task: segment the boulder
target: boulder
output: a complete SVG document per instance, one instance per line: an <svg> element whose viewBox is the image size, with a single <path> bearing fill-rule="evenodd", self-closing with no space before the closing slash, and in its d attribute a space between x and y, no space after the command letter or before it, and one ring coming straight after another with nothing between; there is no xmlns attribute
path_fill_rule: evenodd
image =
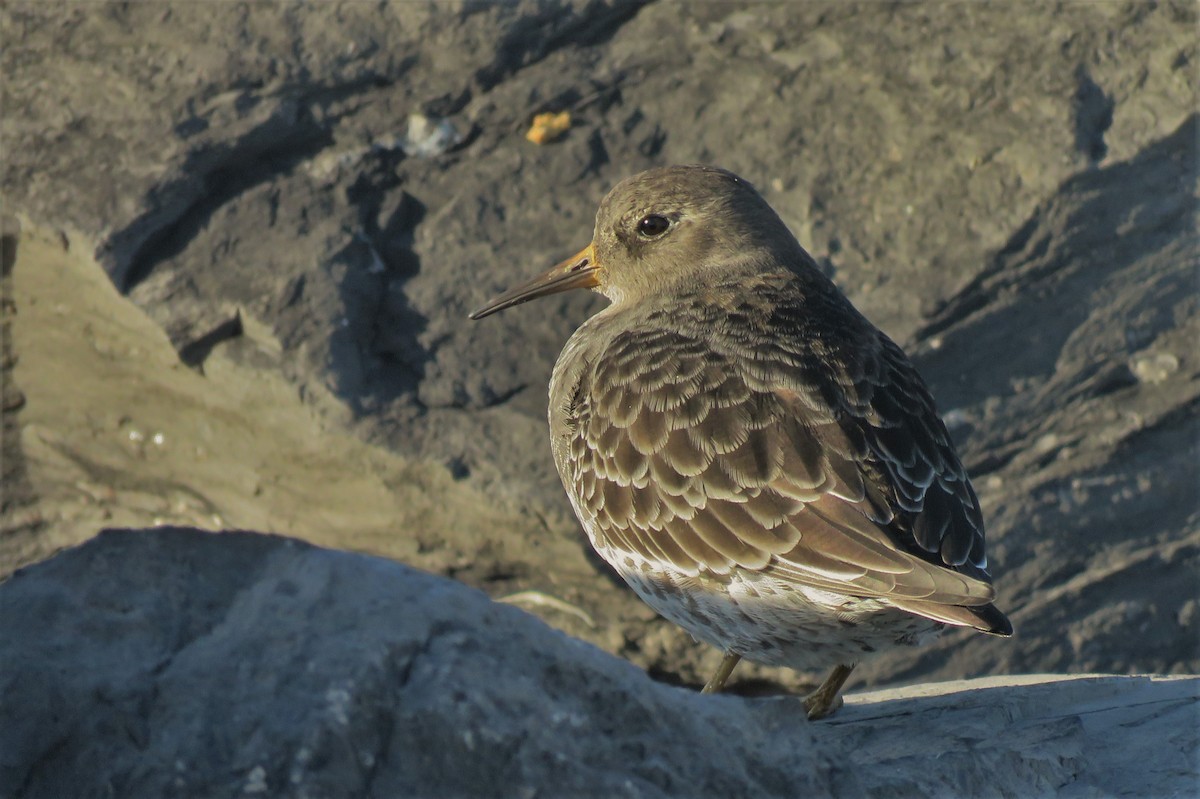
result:
<svg viewBox="0 0 1200 799"><path fill-rule="evenodd" d="M637 668L464 585L381 558L322 549L296 540L253 533L165 529L105 531L88 543L12 575L0 592L0 797L312 797L411 796L433 797L904 796L1183 796L1196 789L1198 681L1195 677L1038 676L989 678L849 694L842 710L826 722L807 722L796 697L709 696L656 682Z"/></svg>
<svg viewBox="0 0 1200 799"><path fill-rule="evenodd" d="M464 315L493 293L579 249L590 237L597 202L617 180L651 165L701 161L729 167L756 185L855 305L908 350L933 390L982 500L999 603L1019 631L1009 641L950 634L929 648L894 652L854 672L858 686L1017 673L1197 673L1200 669L1199 365L1197 99L1195 3L954 4L791 2L650 3L628 0L516 0L499 3L0 3L5 121L0 127L0 191L5 199L2 238L0 575L110 527L178 525L265 530L397 559L516 601L558 627L679 685L702 683L719 657L651 613L590 550L563 494L548 451L545 411L550 364L598 298L565 294L473 324ZM732 690L799 689L818 676L740 666ZM533 118L551 112L570 116L562 136L539 145L526 138Z"/></svg>

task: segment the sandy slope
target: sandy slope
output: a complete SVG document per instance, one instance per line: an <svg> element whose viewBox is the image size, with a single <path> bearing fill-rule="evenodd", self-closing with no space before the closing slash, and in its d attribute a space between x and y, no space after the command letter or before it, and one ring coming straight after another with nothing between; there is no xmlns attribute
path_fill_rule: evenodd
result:
<svg viewBox="0 0 1200 799"><path fill-rule="evenodd" d="M18 450L5 455L23 457L29 501L9 517L0 549L0 567L5 573L89 538L101 527L182 524L208 529L254 528L300 536L325 545L367 550L419 564L419 540L397 533L400 524L423 524L436 529L493 524L501 530L514 520L487 514L483 496L453 482L443 468L410 462L336 431L275 370L260 368L284 357L267 332L252 328L231 347L224 347L204 362L203 372L184 366L160 328L119 292L89 254L85 241L33 227L21 236L10 288L15 309L11 343L19 357L9 379L24 394Z"/></svg>

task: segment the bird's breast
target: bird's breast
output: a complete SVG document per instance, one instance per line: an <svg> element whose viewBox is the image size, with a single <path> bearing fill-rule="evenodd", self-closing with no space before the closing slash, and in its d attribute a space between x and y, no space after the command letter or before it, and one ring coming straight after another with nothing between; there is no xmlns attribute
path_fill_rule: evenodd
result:
<svg viewBox="0 0 1200 799"><path fill-rule="evenodd" d="M548 417L552 447L560 474L565 466L570 441L578 432L580 410L590 386L591 372L596 361L601 355L616 332L611 321L613 307L609 307L589 319L574 332L560 353L552 373L549 388Z"/></svg>

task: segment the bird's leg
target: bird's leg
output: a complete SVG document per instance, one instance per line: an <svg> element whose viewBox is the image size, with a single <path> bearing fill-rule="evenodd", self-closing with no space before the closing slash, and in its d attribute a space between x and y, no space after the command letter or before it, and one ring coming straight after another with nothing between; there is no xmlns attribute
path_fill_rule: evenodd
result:
<svg viewBox="0 0 1200 799"><path fill-rule="evenodd" d="M839 693L842 687L854 669L854 665L842 665L838 664L833 670L829 676L819 688L806 697L803 704L809 720L818 720L829 716L843 705L843 700Z"/></svg>
<svg viewBox="0 0 1200 799"><path fill-rule="evenodd" d="M722 661L717 670L701 691L701 693L718 693L723 689L727 680L740 660L742 655L731 652L726 652Z"/></svg>

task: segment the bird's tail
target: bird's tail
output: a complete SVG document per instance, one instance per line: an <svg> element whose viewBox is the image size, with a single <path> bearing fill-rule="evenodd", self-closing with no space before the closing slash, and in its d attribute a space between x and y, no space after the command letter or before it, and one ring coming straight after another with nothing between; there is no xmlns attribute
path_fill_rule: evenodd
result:
<svg viewBox="0 0 1200 799"><path fill-rule="evenodd" d="M889 598L889 603L898 608L937 621L956 626L969 626L986 633L1007 638L1013 634L1012 624L1006 616L992 604L973 606L950 605L926 601Z"/></svg>

